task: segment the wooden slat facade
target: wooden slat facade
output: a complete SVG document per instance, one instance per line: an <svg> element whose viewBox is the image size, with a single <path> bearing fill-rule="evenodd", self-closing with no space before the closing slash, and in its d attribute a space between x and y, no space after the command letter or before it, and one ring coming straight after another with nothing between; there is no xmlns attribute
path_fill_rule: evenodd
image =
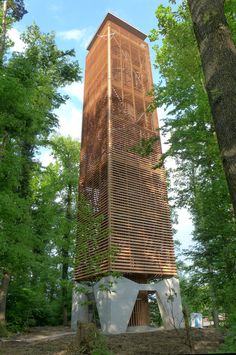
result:
<svg viewBox="0 0 236 355"><path fill-rule="evenodd" d="M132 31L132 27L111 15L106 17L92 42L86 61L81 157L80 190L93 205L95 213L105 215L104 228L110 228L111 233L107 239L100 242L96 251L91 252L95 254L114 246L118 248L118 254L114 261L105 260L100 272L117 271L131 278L142 274L146 279L158 276L163 277L176 275L176 269L169 208L167 198L165 173L163 168L153 170L153 165L157 163L161 156L161 141L156 141L152 154L147 157L143 157L133 152L132 148L139 143L142 138L147 139L157 135L158 121L156 113L148 113L146 110L152 99L145 94L152 88L152 76L148 46L144 41L145 36L136 30ZM86 269L86 259L76 267L75 276L76 280L90 279L97 274Z"/></svg>

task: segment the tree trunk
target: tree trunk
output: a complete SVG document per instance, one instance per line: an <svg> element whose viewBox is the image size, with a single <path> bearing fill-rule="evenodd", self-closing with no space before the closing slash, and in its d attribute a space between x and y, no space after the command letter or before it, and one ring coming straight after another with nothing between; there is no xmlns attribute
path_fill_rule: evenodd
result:
<svg viewBox="0 0 236 355"><path fill-rule="evenodd" d="M21 147L21 156L22 160L21 167L21 172L19 190L19 194L22 198L26 199L31 195L30 182L32 172L33 168L34 144L28 143L26 140L22 142Z"/></svg>
<svg viewBox="0 0 236 355"><path fill-rule="evenodd" d="M214 325L214 326L217 330L219 327L219 315L217 310L213 310L212 313Z"/></svg>
<svg viewBox="0 0 236 355"><path fill-rule="evenodd" d="M183 313L185 325L186 337L187 343L189 347L189 350L190 354L194 354L194 344L192 338L191 331L189 323L189 318L188 311L186 306L183 306Z"/></svg>
<svg viewBox="0 0 236 355"><path fill-rule="evenodd" d="M68 303L67 299L68 293L68 286L66 283L68 280L68 275L69 265L68 260L69 256L70 230L70 222L72 219L72 187L70 184L68 187L68 192L66 202L66 214L67 226L67 230L63 237L62 258L63 258L62 267L62 292L63 314L63 325L67 327L68 321Z"/></svg>
<svg viewBox="0 0 236 355"><path fill-rule="evenodd" d="M215 291L215 287L214 282L211 281L209 284L209 289L212 302L212 314L214 325L215 328L219 328L219 314L217 304L217 300ZM208 270L208 275L209 275L211 280L213 280L214 276L214 272L212 267L209 267Z"/></svg>
<svg viewBox="0 0 236 355"><path fill-rule="evenodd" d="M194 30L200 53L205 81L205 85L210 104L222 160L228 186L236 217L236 48L232 38L231 33L224 14L224 0L188 0Z"/></svg>
<svg viewBox="0 0 236 355"><path fill-rule="evenodd" d="M5 0L3 1L2 10L2 33L0 41L0 64L1 66L3 62L3 58L5 50L6 32L6 24L7 6L7 0Z"/></svg>
<svg viewBox="0 0 236 355"><path fill-rule="evenodd" d="M6 304L8 289L9 284L10 280L10 276L9 273L5 272L4 271L3 275L0 288L0 323L5 324L6 316Z"/></svg>
<svg viewBox="0 0 236 355"><path fill-rule="evenodd" d="M3 132L3 133L0 144L0 162L3 158L6 150L6 147L9 141L9 136L7 132Z"/></svg>

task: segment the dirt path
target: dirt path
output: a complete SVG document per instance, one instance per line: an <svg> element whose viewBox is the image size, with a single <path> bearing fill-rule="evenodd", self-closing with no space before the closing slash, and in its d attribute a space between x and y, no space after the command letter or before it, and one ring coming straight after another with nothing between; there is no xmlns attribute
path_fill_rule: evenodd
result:
<svg viewBox="0 0 236 355"><path fill-rule="evenodd" d="M63 327L39 327L31 329L28 333L15 336L9 339L0 340L0 355L40 355L38 354L62 355L79 354L79 349L73 351L69 351L70 345L75 342L75 333L72 333L69 328ZM159 330L154 332L144 333L126 334L107 336L108 345L111 351L116 355L128 355L181 354L189 354L189 348L186 344L185 334L184 330L180 330L178 334L175 330L171 331ZM222 335L211 328L212 329L195 329L192 333L196 354L204 354L217 349L223 340Z"/></svg>
<svg viewBox="0 0 236 355"><path fill-rule="evenodd" d="M6 342L10 341L31 343L38 342L50 341L67 336L72 336L76 334L75 332L71 332L69 328L67 329L68 328L63 329L55 327L56 328L50 328L46 327L41 329L36 328L32 331L28 333L10 338L9 340L5 339L6 340L2 340Z"/></svg>
<svg viewBox="0 0 236 355"><path fill-rule="evenodd" d="M31 328L29 332L13 336L7 339L0 340L0 355L22 355L27 354L27 355L50 354L55 354L62 355L67 353L68 346L73 340L75 336L75 333L71 331L69 327L39 327Z"/></svg>

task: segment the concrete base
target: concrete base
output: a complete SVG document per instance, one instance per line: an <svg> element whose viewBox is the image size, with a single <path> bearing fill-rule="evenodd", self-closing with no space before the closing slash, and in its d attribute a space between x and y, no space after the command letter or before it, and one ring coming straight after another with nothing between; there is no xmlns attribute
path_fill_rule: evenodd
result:
<svg viewBox="0 0 236 355"><path fill-rule="evenodd" d="M181 299L178 279L174 278L165 279L149 284L139 284L124 277L115 278L111 276L103 278L94 285L93 289L102 330L103 333L114 334L125 333L127 329L134 305L138 295L139 291L149 291L156 292L157 301L165 329L182 328L184 327L184 323L182 311ZM86 305L86 301L87 297L85 293L82 293L75 290L73 294L72 313L72 329L75 330L77 322L88 322L88 305Z"/></svg>

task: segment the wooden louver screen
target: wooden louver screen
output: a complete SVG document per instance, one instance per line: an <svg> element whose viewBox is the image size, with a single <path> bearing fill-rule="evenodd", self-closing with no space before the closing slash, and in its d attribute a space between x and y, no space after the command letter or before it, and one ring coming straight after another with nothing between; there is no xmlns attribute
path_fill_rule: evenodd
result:
<svg viewBox="0 0 236 355"><path fill-rule="evenodd" d="M152 99L145 94L152 88L152 80L149 53L147 44L136 33L122 25L122 21L108 15L107 20L99 30L87 56L86 67L81 157L80 192L94 205L94 213L105 216L103 226L111 231L106 241L99 244L95 254L111 246L117 247L119 253L112 262L104 261L99 272L118 271L131 277L142 274L145 279L157 276L175 276L176 270L169 208L167 200L165 174L163 168L154 170L153 165L157 163L161 156L161 149L160 140L155 143L152 154L147 157L142 157L133 151L133 147L140 143L140 139L147 139L157 135L158 123L156 113L147 113L147 108ZM75 276L77 280L92 278L97 272L92 273L86 267L86 260L76 268Z"/></svg>

